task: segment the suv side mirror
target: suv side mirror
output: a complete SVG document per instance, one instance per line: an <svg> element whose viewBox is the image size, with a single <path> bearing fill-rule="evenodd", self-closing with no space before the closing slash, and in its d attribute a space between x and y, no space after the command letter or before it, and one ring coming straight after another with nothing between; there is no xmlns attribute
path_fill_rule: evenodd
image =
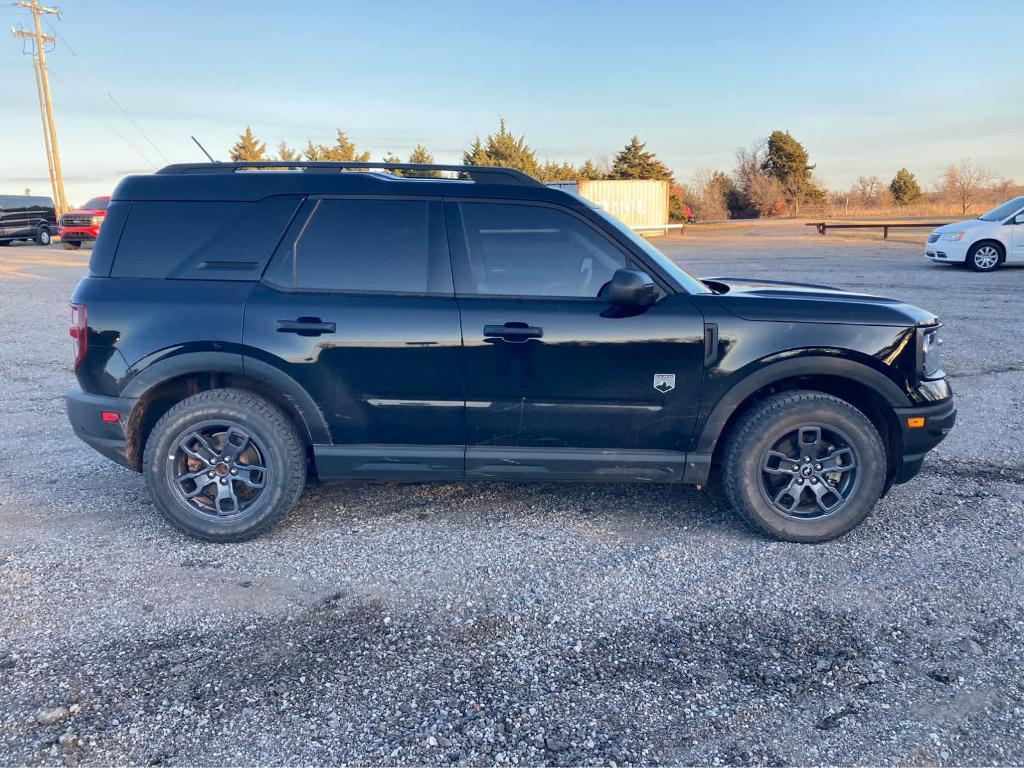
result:
<svg viewBox="0 0 1024 768"><path fill-rule="evenodd" d="M1014 221L1015 224L1024 224L1024 213L1020 213L1015 216Z"/></svg>
<svg viewBox="0 0 1024 768"><path fill-rule="evenodd" d="M652 305L658 298L658 290L652 278L644 272L630 269L618 269L601 292L601 297L613 305L625 307L646 307Z"/></svg>

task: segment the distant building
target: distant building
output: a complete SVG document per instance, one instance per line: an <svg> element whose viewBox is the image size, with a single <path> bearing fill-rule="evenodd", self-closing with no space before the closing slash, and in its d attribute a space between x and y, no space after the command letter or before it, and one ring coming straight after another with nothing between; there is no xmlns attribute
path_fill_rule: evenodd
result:
<svg viewBox="0 0 1024 768"><path fill-rule="evenodd" d="M631 179L589 180L583 180L550 182L548 186L576 194L594 203L636 231L666 230L669 220L669 182L664 180L635 180Z"/></svg>

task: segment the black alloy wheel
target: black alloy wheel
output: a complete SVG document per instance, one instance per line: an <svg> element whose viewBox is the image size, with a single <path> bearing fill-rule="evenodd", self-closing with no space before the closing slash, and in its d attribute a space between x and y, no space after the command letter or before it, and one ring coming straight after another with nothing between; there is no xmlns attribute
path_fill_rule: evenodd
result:
<svg viewBox="0 0 1024 768"><path fill-rule="evenodd" d="M821 391L797 390L770 395L742 412L730 429L722 454L723 486L731 505L751 527L780 539L797 542L823 542L841 535L865 520L878 500L885 486L889 462L887 451L877 427L861 410L845 400Z"/></svg>
<svg viewBox="0 0 1024 768"><path fill-rule="evenodd" d="M762 475L761 490L765 499L779 514L797 519L809 519L838 512L858 488L857 455L850 438L837 428L814 424L807 424L779 435L762 457L761 465Z"/></svg>
<svg viewBox="0 0 1024 768"><path fill-rule="evenodd" d="M205 541L234 542L250 539L274 527L295 505L304 486L308 469L306 447L293 420L280 407L258 394L238 389L224 388L200 392L177 403L159 419L146 440L142 470L157 508L175 528Z"/></svg>
<svg viewBox="0 0 1024 768"><path fill-rule="evenodd" d="M177 450L168 456L165 477L178 498L199 514L221 518L239 515L258 502L267 485L269 471L264 458L264 451L250 433L238 423L210 421L191 426L174 440Z"/></svg>

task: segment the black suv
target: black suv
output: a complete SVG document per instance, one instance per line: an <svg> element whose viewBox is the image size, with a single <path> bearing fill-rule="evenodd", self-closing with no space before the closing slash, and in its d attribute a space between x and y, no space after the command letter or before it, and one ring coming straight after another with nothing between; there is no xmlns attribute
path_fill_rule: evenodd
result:
<svg viewBox="0 0 1024 768"><path fill-rule="evenodd" d="M58 228L55 206L51 198L38 196L0 195L0 246L6 246L18 240L33 240L39 245L48 246L51 241L51 236Z"/></svg>
<svg viewBox="0 0 1024 768"><path fill-rule="evenodd" d="M201 539L236 542L268 530L294 506L308 478L425 481L472 479L703 483L720 467L725 493L740 514L760 530L792 541L822 541L858 525L893 484L908 481L955 422L955 401L939 363L938 321L933 314L902 302L805 284L720 278L698 281L595 205L517 172L493 168L375 163L259 163L172 165L152 175L125 178L115 191L88 270L71 300L76 375L81 388L67 394L68 417L81 438L106 456L144 475L157 505L174 526ZM456 178L417 178L424 171L454 171Z"/></svg>

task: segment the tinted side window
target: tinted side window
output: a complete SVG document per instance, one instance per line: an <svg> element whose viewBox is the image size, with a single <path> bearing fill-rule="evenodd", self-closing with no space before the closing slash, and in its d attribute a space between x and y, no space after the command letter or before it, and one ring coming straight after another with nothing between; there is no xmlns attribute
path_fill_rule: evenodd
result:
<svg viewBox="0 0 1024 768"><path fill-rule="evenodd" d="M443 246L444 233L439 202L379 198L375 199L320 199L311 218L298 238L294 250L294 286L300 289L357 292L417 293L452 293L451 273L446 250Z"/></svg>
<svg viewBox="0 0 1024 768"><path fill-rule="evenodd" d="M272 196L257 202L163 202L144 201L132 203L117 249L111 273L113 277L195 279L257 280L301 201L298 196Z"/></svg>
<svg viewBox="0 0 1024 768"><path fill-rule="evenodd" d="M599 233L568 212L549 207L509 204L464 203L460 206L467 243L472 278L478 293L492 295L580 297L595 297L617 269L627 266L627 256Z"/></svg>

